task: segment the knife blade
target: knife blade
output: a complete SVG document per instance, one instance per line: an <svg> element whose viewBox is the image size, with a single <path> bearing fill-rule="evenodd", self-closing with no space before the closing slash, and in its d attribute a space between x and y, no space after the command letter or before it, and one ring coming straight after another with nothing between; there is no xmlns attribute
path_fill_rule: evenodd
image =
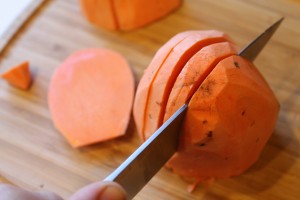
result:
<svg viewBox="0 0 300 200"><path fill-rule="evenodd" d="M114 171L103 181L114 181L120 184L124 188L128 195L128 199L132 199L151 179L171 157L176 152L179 140L181 125L188 107L189 100L180 108L149 138ZM281 18L267 29L239 52L239 55L251 61L253 61L266 44L277 29L284 18Z"/></svg>
<svg viewBox="0 0 300 200"><path fill-rule="evenodd" d="M179 136L181 124L188 106L185 104L175 112L155 133L151 136L112 173L103 181L114 181L120 184L124 188L127 193L127 198L132 199L150 180L160 169L176 151L179 141Z"/></svg>
<svg viewBox="0 0 300 200"><path fill-rule="evenodd" d="M257 56L265 46L274 33L277 29L281 23L284 19L284 17L283 17L277 21L273 24L257 37L250 43L241 50L238 55L242 56L243 57L252 62L253 61L254 61Z"/></svg>

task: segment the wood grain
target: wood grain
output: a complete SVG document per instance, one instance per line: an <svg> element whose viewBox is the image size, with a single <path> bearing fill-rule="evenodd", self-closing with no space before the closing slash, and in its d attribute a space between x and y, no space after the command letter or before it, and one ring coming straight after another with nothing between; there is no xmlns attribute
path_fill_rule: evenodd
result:
<svg viewBox="0 0 300 200"><path fill-rule="evenodd" d="M53 126L47 105L47 89L52 72L68 55L77 50L90 47L100 47L114 49L126 56L135 72L137 82L158 48L178 32L194 29L218 29L226 32L242 47L267 27L282 16L285 16L285 20L268 45L254 62L264 75L280 101L281 109L275 131L257 163L241 176L217 181L208 186L199 187L191 194L186 191L187 182L163 168L138 195L135 199L151 200L162 199L218 199L233 200L244 199L248 200L261 199L300 199L300 78L300 38L300 1L294 0L250 0L246 1L234 0L211 1L207 0L185 0L182 7L169 16L151 25L135 31L127 32L113 32L93 27L83 18L77 1L70 0L47 1L20 31L1 55L0 72L25 60L29 60L35 75L34 83L30 91L19 91L0 80L0 181L6 181L28 189L42 189L54 191L65 198L84 185L104 178L134 151L140 143L132 120L126 136L82 149L72 149Z"/></svg>

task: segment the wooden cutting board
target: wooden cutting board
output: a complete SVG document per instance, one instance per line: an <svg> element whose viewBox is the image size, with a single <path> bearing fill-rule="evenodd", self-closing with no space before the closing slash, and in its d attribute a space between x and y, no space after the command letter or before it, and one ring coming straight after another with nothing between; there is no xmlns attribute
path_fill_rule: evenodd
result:
<svg viewBox="0 0 300 200"><path fill-rule="evenodd" d="M75 191L86 184L103 179L140 145L133 121L131 121L126 136L81 149L72 149L53 126L47 106L47 88L54 69L72 52L89 47L101 47L114 49L126 56L135 72L137 83L158 48L178 32L194 29L217 29L227 32L240 46L244 46L263 30L282 16L286 18L268 45L254 62L264 75L280 101L281 109L275 131L257 163L241 176L215 182L208 186L200 186L191 194L186 191L188 184L172 172L162 169L138 195L136 199L146 200L171 199L235 199L245 199L249 200L260 199L300 199L300 60L300 1L292 0L249 0L245 1L231 0L214 1L204 0L185 0L181 8L169 16L151 25L138 30L124 33L114 32L96 28L87 23L80 12L78 1L70 0L59 0L46 2L20 31L1 55L0 71L29 59L36 78L30 91L19 91L0 80L0 179L28 189L36 189L51 190L66 198Z"/></svg>

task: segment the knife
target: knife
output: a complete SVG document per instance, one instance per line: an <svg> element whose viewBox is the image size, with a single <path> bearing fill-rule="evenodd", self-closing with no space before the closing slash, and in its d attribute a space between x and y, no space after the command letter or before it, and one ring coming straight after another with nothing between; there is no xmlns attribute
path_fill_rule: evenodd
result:
<svg viewBox="0 0 300 200"><path fill-rule="evenodd" d="M119 183L124 188L127 193L127 198L132 199L150 180L172 156L176 152L179 140L181 125L188 107L189 100L180 108L149 138L113 172L103 181L113 181ZM251 61L253 61L269 40L284 18L281 18L267 29L244 48L237 54Z"/></svg>

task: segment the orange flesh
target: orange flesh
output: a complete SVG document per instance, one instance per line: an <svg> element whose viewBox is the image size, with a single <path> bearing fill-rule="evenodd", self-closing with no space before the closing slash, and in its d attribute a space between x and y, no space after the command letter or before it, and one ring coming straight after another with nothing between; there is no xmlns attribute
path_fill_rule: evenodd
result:
<svg viewBox="0 0 300 200"><path fill-rule="evenodd" d="M164 16L179 6L182 0L170 0L166 1L156 0L147 1L143 0L125 0L117 1L119 0L114 0L115 10L120 30L131 30L143 26Z"/></svg>
<svg viewBox="0 0 300 200"><path fill-rule="evenodd" d="M267 141L271 135L276 122L279 109L279 105L273 93L253 65L244 59L238 56L230 56L219 63L206 78L191 99L183 126L179 150L167 164L176 174L199 181L211 178L224 178L239 174L243 172L253 164L258 158Z"/></svg>
<svg viewBox="0 0 300 200"><path fill-rule="evenodd" d="M143 99L142 103L135 103L134 113L139 113L135 118L139 132L144 140L156 131L160 124L165 120L184 103L191 97L188 110L185 117L182 128L179 149L166 165L176 173L196 183L217 178L225 178L241 174L257 160L262 150L272 133L275 125L279 110L279 104L271 89L263 77L252 63L236 55L236 50L231 41L226 37L222 40L208 39L206 43L197 47L196 31L174 45L166 54L159 55L159 51L152 61L151 72L148 68L141 80L148 79L139 84L136 99ZM160 59L159 66L154 66L158 57ZM198 31L199 35L203 35L203 31Z"/></svg>
<svg viewBox="0 0 300 200"><path fill-rule="evenodd" d="M158 19L166 15L179 6L182 0L170 0L166 1L156 0L147 1L143 0L80 0L82 10L87 19L92 23L98 26L113 30L130 30L141 27Z"/></svg>
<svg viewBox="0 0 300 200"><path fill-rule="evenodd" d="M14 67L0 76L12 85L18 88L25 90L29 89L30 86L32 81L32 78L29 67L29 63L30 62L26 61Z"/></svg>
<svg viewBox="0 0 300 200"><path fill-rule="evenodd" d="M144 121L139 117L137 125L145 131L141 133L144 139L148 137L155 131L164 120L159 117L165 117L164 121L184 103L191 97L188 110L183 124L179 150L167 164L174 172L186 178L199 182L216 178L224 178L241 174L257 160L262 150L272 133L278 115L279 105L276 98L267 83L254 65L241 57L234 55L237 51L228 38L220 41L212 41L193 49L198 40L191 41L197 35L193 32L190 37L186 37L173 47L169 53L161 56L156 55L161 61L159 67L152 66L153 71L146 70L144 77L151 77L151 81L145 82L139 85L140 92L135 98L140 99L139 94L143 94L143 103L137 104L133 109L144 110ZM156 57L151 62L156 63Z"/></svg>
<svg viewBox="0 0 300 200"><path fill-rule="evenodd" d="M94 24L108 29L115 30L118 28L114 11L113 4L113 0L80 0L80 5L83 12L83 13L90 22Z"/></svg>
<svg viewBox="0 0 300 200"><path fill-rule="evenodd" d="M178 44L168 56L162 66L159 70L153 82L149 87L149 91L150 90L148 99L146 103L146 106L144 118L144 125L142 133L146 139L153 134L159 127L163 122L164 115L167 102L169 95L178 75L185 64L194 54L204 47L211 44L220 42L229 41L224 33L216 31L200 31L197 33L195 33Z"/></svg>
<svg viewBox="0 0 300 200"><path fill-rule="evenodd" d="M164 118L164 122L179 109L195 92L210 72L211 72L218 62L227 57L234 54L237 54L235 47L228 42L224 42L220 43L216 43L205 47L199 51L187 62L182 70L178 76L174 85L171 91L168 101Z"/></svg>
<svg viewBox="0 0 300 200"><path fill-rule="evenodd" d="M189 36L192 32L193 31L188 31L190 32L184 32L176 35L168 41L165 45L161 47L157 53L155 55L152 61L148 67L147 68L144 74L139 83L136 93L136 97L135 97L133 113L136 124L137 130L143 140L145 139L142 133L142 131L144 124L144 117L145 109L149 93L149 89L151 89L147 86L151 85L161 66L164 62L165 60L172 51L175 46L185 38Z"/></svg>
<svg viewBox="0 0 300 200"><path fill-rule="evenodd" d="M126 130L130 117L131 110L134 94L134 79L130 68L126 60L119 54L110 50L102 49L86 49L70 56L61 66L57 68L51 80L49 90L48 101L55 127L61 132L73 147L79 147L110 139L124 134Z"/></svg>

